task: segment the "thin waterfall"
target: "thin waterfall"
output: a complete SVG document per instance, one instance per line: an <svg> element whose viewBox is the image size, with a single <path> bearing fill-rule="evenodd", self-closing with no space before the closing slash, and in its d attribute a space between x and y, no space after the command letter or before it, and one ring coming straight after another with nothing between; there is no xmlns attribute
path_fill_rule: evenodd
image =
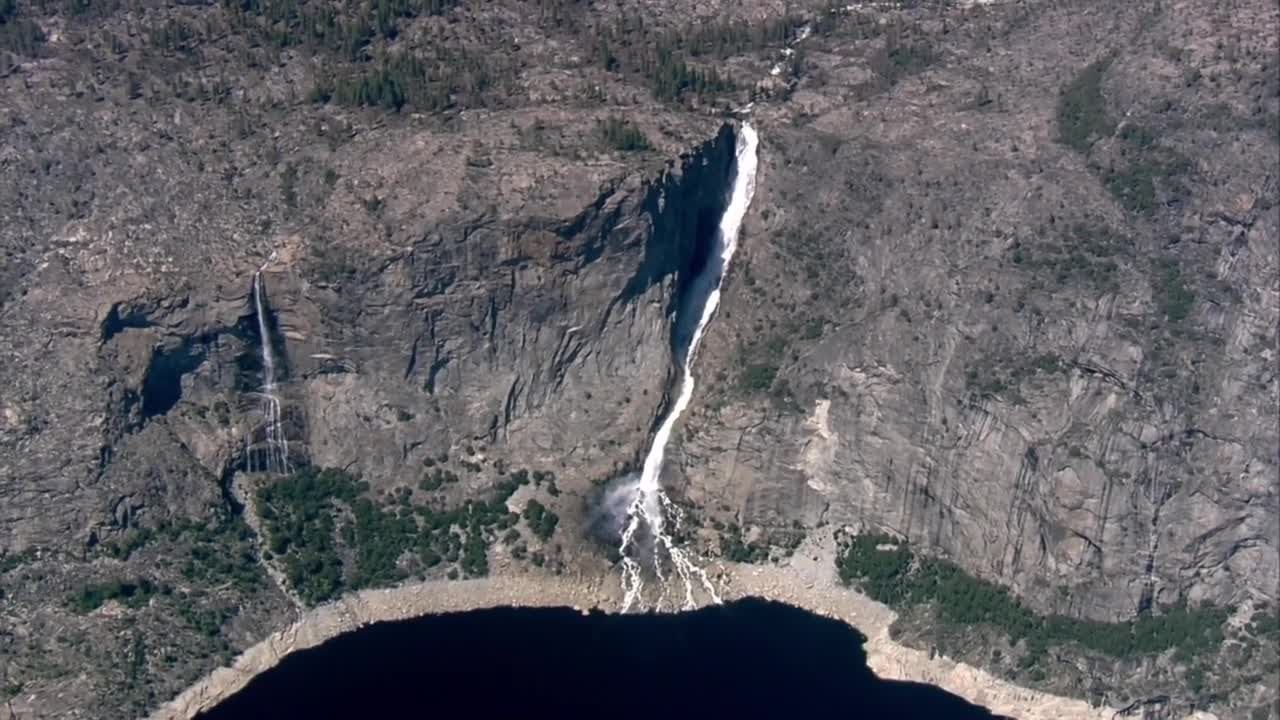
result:
<svg viewBox="0 0 1280 720"><path fill-rule="evenodd" d="M662 605L667 593L667 572L663 566L663 555L683 584L685 609L696 607L695 590L700 587L712 601L719 603L720 599L708 577L688 553L676 546L671 534L664 527L668 517L677 529L681 518L679 509L662 489L660 478L666 448L675 425L691 400L695 385L693 366L697 348L719 304L723 279L737 246L739 231L753 194L757 164L757 134L750 124L744 123L738 138L731 195L721 220L716 241L718 253L709 262L696 288L705 286L706 297L695 329L683 354L681 386L677 398L659 427L645 461L634 498L630 504L619 550L622 557L623 612L635 607L645 608L642 594L644 583L638 545L642 530L652 541L653 571L662 587L658 607Z"/></svg>
<svg viewBox="0 0 1280 720"><path fill-rule="evenodd" d="M262 375L263 383L258 390L263 418L263 438L260 452L261 464L255 462L255 455L250 446L246 451L247 471L252 472L286 473L290 472L288 442L283 423L282 404L277 385L277 365L268 318L268 311L262 274L266 263L255 272L253 282L253 297L261 347Z"/></svg>

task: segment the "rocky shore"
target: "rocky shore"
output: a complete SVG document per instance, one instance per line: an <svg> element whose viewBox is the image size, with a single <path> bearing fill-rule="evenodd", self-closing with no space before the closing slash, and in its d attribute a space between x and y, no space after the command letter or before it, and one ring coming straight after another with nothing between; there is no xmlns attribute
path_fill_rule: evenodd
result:
<svg viewBox="0 0 1280 720"><path fill-rule="evenodd" d="M867 637L866 649L868 666L878 675L885 678L931 684L989 709L995 713L1025 720L1112 720L1116 709L1092 707L1083 700L1056 696L1015 685L980 669L895 642L888 632L897 614L890 608L840 584L831 557L834 541L829 532L816 534L804 543L786 565L735 566L726 579L725 600L752 596L763 597L801 607L814 613L841 620L855 627Z"/></svg>
<svg viewBox="0 0 1280 720"><path fill-rule="evenodd" d="M309 611L293 625L275 633L246 651L230 666L216 670L154 713L152 720L188 720L244 687L254 676L273 667L290 654L375 622L398 620L429 614L456 612L503 606L560 607L613 612L621 605L617 577L601 575L512 574L452 582L429 582L357 593ZM717 565L714 569L725 600L754 596L783 602L850 623L868 637L866 648L870 668L881 677L932 684L1002 714L1025 720L1111 720L1117 709L1092 707L1083 700L1055 696L1017 686L977 668L896 643L888 632L896 614L891 609L839 584L829 555L830 535L818 534L801 546L786 565Z"/></svg>

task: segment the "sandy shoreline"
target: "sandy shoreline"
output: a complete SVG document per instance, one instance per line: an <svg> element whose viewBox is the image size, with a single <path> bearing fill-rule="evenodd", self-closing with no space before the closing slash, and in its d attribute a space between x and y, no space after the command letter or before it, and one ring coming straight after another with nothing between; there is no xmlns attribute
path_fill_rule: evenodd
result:
<svg viewBox="0 0 1280 720"><path fill-rule="evenodd" d="M310 610L292 625L269 636L239 656L231 666L215 670L151 715L152 720L186 720L237 692L255 676L275 666L290 653L315 646L338 635L375 622L503 606L568 607L616 612L621 603L617 576L553 575L528 573L449 582L434 581L358 593ZM888 634L895 615L891 609L837 584L833 565L820 543L806 543L785 566L718 565L713 567L725 600L754 596L780 601L851 624L868 637L866 648L869 667L879 676L890 679L922 682L934 685L1001 714L1025 720L1111 720L1116 709L1091 707L1083 700L1055 696L1017 686L977 668L895 643Z"/></svg>

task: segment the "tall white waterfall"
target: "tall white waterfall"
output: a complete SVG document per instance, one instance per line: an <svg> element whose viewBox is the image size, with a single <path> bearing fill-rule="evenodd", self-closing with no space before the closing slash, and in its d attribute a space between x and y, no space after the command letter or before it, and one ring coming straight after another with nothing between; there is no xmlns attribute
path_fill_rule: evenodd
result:
<svg viewBox="0 0 1280 720"><path fill-rule="evenodd" d="M695 591L699 586L717 604L720 599L706 574L687 553L678 547L664 525L668 514L677 527L680 520L679 510L662 489L660 478L666 447L675 424L688 406L694 392L695 378L692 370L697 348L719 304L723 279L737 245L739 231L753 194L757 164L757 134L750 125L744 123L738 138L731 196L720 223L717 241L718 254L710 260L706 269L709 291L696 327L683 354L682 376L679 394L659 427L645 460L634 498L629 507L620 547L623 569L624 612L634 607L644 608L642 593L644 587L643 568L637 545L642 529L652 540L653 569L659 583L663 585L659 606L666 595L668 570L664 570L664 555L683 585L685 609L696 606Z"/></svg>
<svg viewBox="0 0 1280 720"><path fill-rule="evenodd" d="M246 456L247 470L253 472L288 473L290 469L288 443L283 424L282 407L277 385L277 363L269 326L262 273L265 268L265 263L253 276L253 295L261 349L263 383L259 390L262 406L264 436L258 454L260 462L256 462L252 446L247 449Z"/></svg>

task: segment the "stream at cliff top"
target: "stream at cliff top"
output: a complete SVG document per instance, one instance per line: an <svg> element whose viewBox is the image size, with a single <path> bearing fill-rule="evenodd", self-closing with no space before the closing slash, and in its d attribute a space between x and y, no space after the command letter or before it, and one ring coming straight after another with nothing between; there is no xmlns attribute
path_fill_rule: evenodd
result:
<svg viewBox="0 0 1280 720"><path fill-rule="evenodd" d="M932 686L879 679L867 669L861 634L846 624L778 603L750 599L678 614L583 614L568 608L499 608L374 624L288 657L200 718L577 718L643 717L648 718L918 718L932 720L977 720L996 715Z"/></svg>

